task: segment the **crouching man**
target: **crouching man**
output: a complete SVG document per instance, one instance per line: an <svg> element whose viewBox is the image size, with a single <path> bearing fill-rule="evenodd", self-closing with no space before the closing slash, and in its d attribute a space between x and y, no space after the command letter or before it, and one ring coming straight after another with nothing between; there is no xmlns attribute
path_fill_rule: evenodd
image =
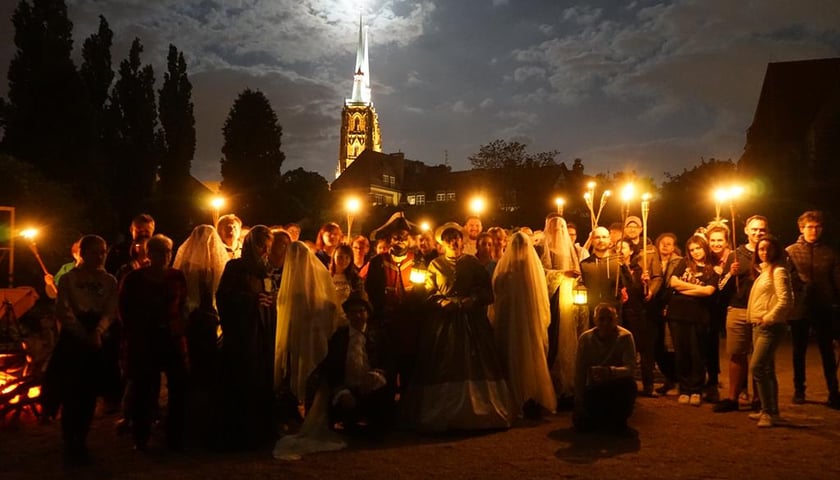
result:
<svg viewBox="0 0 840 480"><path fill-rule="evenodd" d="M583 432L601 429L619 432L627 432L627 421L633 410L637 389L634 378L635 358L635 348L632 333L618 325L618 315L616 309L610 304L602 303L596 306L593 316L595 327L584 332L580 337L577 352L575 382L575 408L572 421L576 430Z"/></svg>
<svg viewBox="0 0 840 480"><path fill-rule="evenodd" d="M340 422L348 433L352 432L380 434L392 424L395 408L395 378L394 369L380 332L368 326L368 320L372 312L371 304L359 296L352 295L341 305L349 322L348 326L340 327L329 339L327 356L318 367L319 378L330 388L330 426Z"/></svg>

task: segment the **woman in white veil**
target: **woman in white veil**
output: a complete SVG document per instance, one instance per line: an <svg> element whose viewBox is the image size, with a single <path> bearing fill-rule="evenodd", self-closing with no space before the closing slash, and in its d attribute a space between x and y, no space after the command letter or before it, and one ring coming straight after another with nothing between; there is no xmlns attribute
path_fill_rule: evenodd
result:
<svg viewBox="0 0 840 480"><path fill-rule="evenodd" d="M340 319L336 293L330 273L316 256L300 240L289 244L277 298L277 324L275 348L274 386L276 390L282 388L287 380L292 392L300 402L305 402L309 396L312 401L300 431L294 435L287 435L279 439L273 451L274 458L282 460L297 460L304 454L345 448L346 444L330 427L328 417L329 391L315 381L309 383L317 391L307 391L309 376L326 356L329 338L339 325Z"/></svg>
<svg viewBox="0 0 840 480"><path fill-rule="evenodd" d="M209 303L215 311L215 293L225 266L229 258L222 241L215 228L210 225L198 225L193 230L190 235L178 249L173 263L173 267L183 272L187 282L187 307L190 312Z"/></svg>
<svg viewBox="0 0 840 480"><path fill-rule="evenodd" d="M587 325L579 325L573 302L573 290L580 273L580 266L574 246L571 240L565 220L559 216L552 216L547 219L545 224L543 250L541 259L545 272L552 313L552 326L549 330L551 337L549 342L551 345L549 357L551 375L558 399L570 399L574 394L575 362L578 338Z"/></svg>
<svg viewBox="0 0 840 480"><path fill-rule="evenodd" d="M328 339L339 325L340 317L335 288L329 272L315 255L301 241L291 242L288 248L277 298L277 324L275 350L274 384L276 389L282 385L284 378L288 375L290 389L300 402L304 402L307 398L306 386L309 375L327 354Z"/></svg>
<svg viewBox="0 0 840 480"><path fill-rule="evenodd" d="M493 324L497 350L517 407L524 408L526 415L538 414L535 403L553 412L556 408L556 398L546 359L548 344L547 330L550 320L549 306L545 274L539 258L529 237L519 232L513 235L495 270L492 283L495 300L490 309L490 317Z"/></svg>
<svg viewBox="0 0 840 480"><path fill-rule="evenodd" d="M214 361L220 329L215 297L225 265L230 258L215 228L210 225L197 225L190 235L178 249L172 267L179 270L184 274L187 289L186 302L189 318L187 334L192 375L202 385L208 385L216 375Z"/></svg>

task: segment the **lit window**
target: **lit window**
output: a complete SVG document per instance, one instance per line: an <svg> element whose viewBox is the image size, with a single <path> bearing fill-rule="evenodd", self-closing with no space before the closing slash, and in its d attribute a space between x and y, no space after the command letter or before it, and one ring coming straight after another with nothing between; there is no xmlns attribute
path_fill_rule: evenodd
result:
<svg viewBox="0 0 840 480"><path fill-rule="evenodd" d="M437 202L441 202L446 201L446 193L437 193L436 196L436 200Z"/></svg>
<svg viewBox="0 0 840 480"><path fill-rule="evenodd" d="M447 200L450 201L455 201L456 199L456 195L454 192L451 192L447 193Z"/></svg>
<svg viewBox="0 0 840 480"><path fill-rule="evenodd" d="M407 198L407 203L410 205L415 205L416 203L416 196L414 195L408 195Z"/></svg>
<svg viewBox="0 0 840 480"><path fill-rule="evenodd" d="M423 194L417 194L416 197L416 203L417 205L421 205L425 204L425 195Z"/></svg>

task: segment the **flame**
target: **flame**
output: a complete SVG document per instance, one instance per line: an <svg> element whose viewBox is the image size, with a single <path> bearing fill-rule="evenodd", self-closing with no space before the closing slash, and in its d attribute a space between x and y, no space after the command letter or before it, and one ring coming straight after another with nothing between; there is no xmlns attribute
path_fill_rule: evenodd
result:
<svg viewBox="0 0 840 480"><path fill-rule="evenodd" d="M30 387L27 394L27 397L31 399L37 398L40 396L41 392L41 388L40 386L36 386L34 387Z"/></svg>

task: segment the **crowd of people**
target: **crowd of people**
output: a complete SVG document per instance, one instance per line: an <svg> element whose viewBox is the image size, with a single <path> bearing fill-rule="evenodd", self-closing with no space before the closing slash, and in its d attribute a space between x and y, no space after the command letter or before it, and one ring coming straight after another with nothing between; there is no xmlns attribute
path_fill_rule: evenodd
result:
<svg viewBox="0 0 840 480"><path fill-rule="evenodd" d="M656 397L677 389L677 403L696 407L708 401L717 413L750 410L759 427L771 427L781 422L774 354L789 329L793 338L794 404L806 401L805 353L812 331L819 347L831 408L840 408L834 344L840 295L840 257L822 240L823 214L810 210L799 217L800 238L786 248L770 233L767 219L757 214L746 219L742 246L725 222L712 221L687 238L684 257L675 234L666 232L643 242L641 219L630 215L621 223L595 228L581 246L576 226L557 214L547 216L543 230L484 228L478 216L423 232L400 211L368 236L346 237L336 223L325 223L313 241L301 241L299 225L245 227L234 214L222 216L216 226L199 225L176 251L172 240L156 231L153 217L143 214L132 221L130 242L109 248L100 236L86 235L71 247L76 260L45 279L49 296L55 297L60 336L45 375L42 399L46 417L60 417L66 456L73 461L87 460L86 438L100 395L107 411L121 413L117 429L132 434L136 450L148 449L155 423L161 420L168 448L182 449L190 416L198 417L198 438L219 449L253 449L274 441L276 458L344 447L346 435L364 435L377 440L392 427L426 432L499 429L561 409L571 409L575 429L625 431L637 396ZM720 335L725 334L729 383L720 399ZM166 413L160 407L161 373L166 374ZM585 289L585 304L574 300Z"/></svg>

